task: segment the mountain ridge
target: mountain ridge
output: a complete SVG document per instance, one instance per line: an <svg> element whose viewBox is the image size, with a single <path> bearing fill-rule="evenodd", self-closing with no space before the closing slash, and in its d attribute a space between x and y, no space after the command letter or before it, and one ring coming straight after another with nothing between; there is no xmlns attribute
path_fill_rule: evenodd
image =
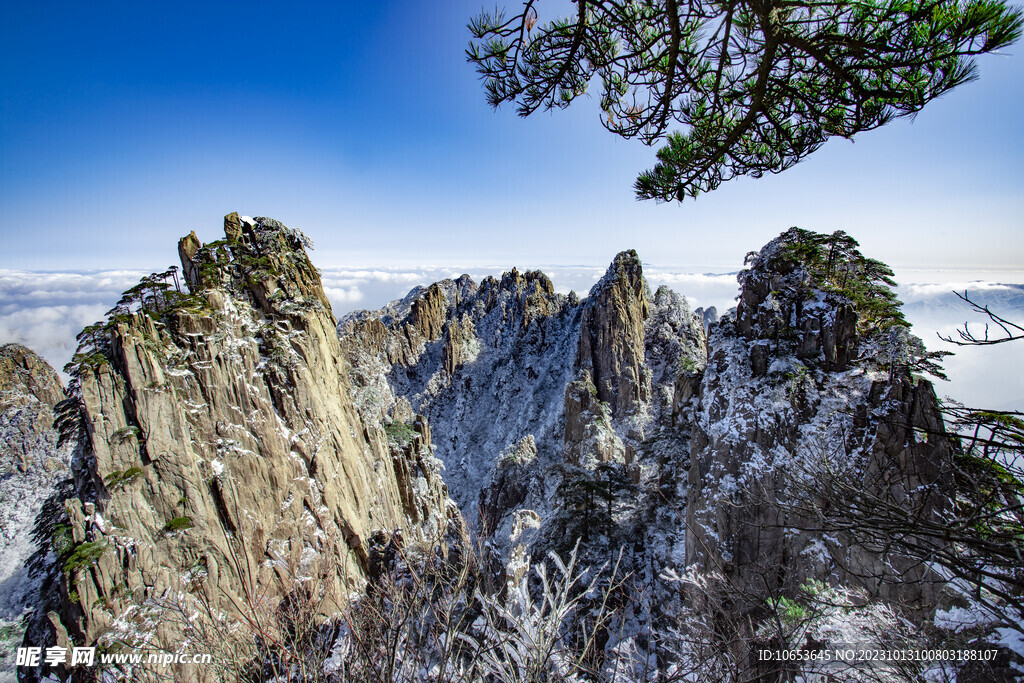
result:
<svg viewBox="0 0 1024 683"><path fill-rule="evenodd" d="M57 420L74 449L72 475L38 520L36 568L44 587L24 642L31 645L174 646L197 642L197 627L174 616L194 612L212 633L247 620L265 604L290 605L318 586L315 620L330 624L362 594L367 600L389 585L389 572L415 572L414 557L465 557L464 524L480 539L483 566L498 589L493 598L471 595L470 603L515 596L549 551L594 566L614 560L643 600L622 596L616 634L602 657L639 672L643 660L688 661L694 641L713 649L716 663L759 675L778 673L777 663L753 661L755 647L784 635L764 635L781 600L808 600L808 586L851 598L849 614L920 625L961 597L904 547L879 549L821 511L822 456L866 493L891 498L932 525L950 519L955 443L946 432L933 389L919 374L935 366L901 317L887 266L862 256L852 238L791 229L749 257L737 308L719 318L664 286L651 293L636 252L621 251L585 298L557 293L546 274L514 270L476 282L466 275L418 288L380 309L334 318L305 236L272 219L227 215L223 239L204 244L193 232L178 243L182 267L143 278L101 322L84 329L71 369L73 380ZM219 655L234 662L226 648L241 648L247 668L267 655L224 630ZM211 680L228 672L185 667L179 675ZM67 666L25 672L28 678L79 673ZM880 635L867 634L858 643L881 647ZM701 630L712 619L735 630ZM333 647L350 637L332 627Z"/></svg>

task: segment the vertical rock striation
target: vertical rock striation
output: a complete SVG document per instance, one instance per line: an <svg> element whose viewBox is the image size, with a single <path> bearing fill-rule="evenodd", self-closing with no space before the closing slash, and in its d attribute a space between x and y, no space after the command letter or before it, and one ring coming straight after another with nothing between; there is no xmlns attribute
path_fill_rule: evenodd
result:
<svg viewBox="0 0 1024 683"><path fill-rule="evenodd" d="M429 418L438 455L445 463L445 479L464 514L489 532L511 525L513 507L543 505L549 493L543 482L542 471L560 458L561 395L574 367L572 360L578 343L579 307L555 292L551 282L542 272L510 270L499 278L488 277L478 284L466 276L414 289L407 297L375 312L357 312L342 319L338 329L351 368L354 401L366 415L400 413L405 405ZM525 439L534 445L527 449L537 457L519 458L519 465L502 470L496 463ZM483 493L491 478L502 492Z"/></svg>
<svg viewBox="0 0 1024 683"><path fill-rule="evenodd" d="M949 511L951 443L931 385L913 373L924 367L889 288L891 271L859 253L852 238L792 229L750 256L736 310L719 319L715 309L692 311L683 297L664 287L651 294L635 251L620 252L586 299L559 294L543 272L515 270L475 283L467 275L416 289L378 311L359 311L335 322L302 234L273 220L226 216L223 239L203 244L193 232L178 244L187 291L178 291L176 269L150 276L128 292L107 320L83 331L69 396L56 418L78 442L70 479L45 505L36 528L45 542L34 559L45 587L26 642L173 647L189 628L167 615L218 614L237 618L258 597L273 608L315 578L327 588L319 616L328 618L350 592L384 571L399 542L440 542L462 510L513 583L525 578L532 555L551 549L568 554L581 538L580 562L598 566L621 547L617 565L645 599L614 595L625 607L608 665L625 651L659 664L723 636L726 660L746 675L770 675L752 655L770 611L814 581L908 607L912 617L926 617L943 582L925 564L856 535L840 514L872 494L937 525ZM6 347L0 353L0 395L10 424L38 436L61 389L29 353ZM13 471L30 469L34 447L4 451ZM660 653L661 641L683 649Z"/></svg>
<svg viewBox="0 0 1024 683"><path fill-rule="evenodd" d="M634 411L640 403L648 400L650 392L650 378L645 374L644 355L644 325L649 313L648 289L642 275L642 267L635 251L629 250L616 256L604 277L592 290L584 307L581 325L578 365L590 373L599 400L607 402L614 417L622 417Z"/></svg>
<svg viewBox="0 0 1024 683"><path fill-rule="evenodd" d="M248 219L233 213L225 218L225 239L202 245L193 233L178 244L188 294L151 277L129 292L107 322L88 329L74 369L82 433L73 489L59 504L47 548L59 558L47 571L55 599L37 610L35 644L54 642L178 646L181 635L172 620L153 630L153 611L204 612L197 604L232 615L256 597L271 605L317 571L331 590L321 609L328 616L364 577L368 562L367 541L374 532L402 530L405 538L432 542L444 534L452 510L431 453L429 427L418 421L414 440L391 440L379 421L361 419L350 400L346 367L319 274L305 254L306 237L269 218Z"/></svg>

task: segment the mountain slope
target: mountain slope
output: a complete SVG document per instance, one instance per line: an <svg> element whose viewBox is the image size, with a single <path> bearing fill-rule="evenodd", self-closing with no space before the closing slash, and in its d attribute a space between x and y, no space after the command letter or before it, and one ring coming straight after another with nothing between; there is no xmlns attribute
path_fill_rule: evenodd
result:
<svg viewBox="0 0 1024 683"><path fill-rule="evenodd" d="M636 459L651 433L669 420L676 380L686 360L691 370L703 363L703 329L682 298L663 289L651 296L635 252L622 252L585 300L557 294L547 277L538 272L512 271L476 284L466 276L411 292L409 297L377 312L359 312L342 320L338 328L353 370L355 395L384 396L384 404L408 404L431 420L438 458L445 462L445 480L464 513L503 555L508 553L513 531L555 521L566 464L593 473L600 462L638 479L645 468L649 477L660 466L655 459L641 463Z"/></svg>
<svg viewBox="0 0 1024 683"><path fill-rule="evenodd" d="M20 345L9 344L0 347L0 644L1 672L14 674L14 661L8 656L20 642L24 630L20 623L22 615L36 598L37 585L24 566L33 549L31 537L33 522L45 499L53 493L55 484L68 475L69 447L57 448L58 435L53 426L55 405L64 398L63 388L56 372L34 352Z"/></svg>
<svg viewBox="0 0 1024 683"><path fill-rule="evenodd" d="M946 590L947 571L921 553L949 554L941 539L891 543L879 528L930 529L956 523L958 443L947 434L933 389L920 373L935 370L934 359L907 330L887 267L860 254L856 242L840 231L830 236L792 229L750 256L751 266L740 274L739 306L719 320L690 312L683 298L662 287L652 296L635 253L622 252L585 300L558 296L542 274L510 272L477 285L466 276L423 288L377 312L359 312L343 320L338 329L354 373L353 391L400 412L409 406L428 415L452 495L504 562L510 587L521 579L532 557L569 552L578 538L586 563L610 562L627 573L642 602L631 603L615 637L628 650L681 661L716 652L712 676L776 675L798 666L753 660L755 644L807 633L876 648L886 636L909 643L912 629L928 623L936 607L964 601L959 588ZM651 645L654 630L682 634ZM851 529L843 510L869 525ZM815 600L829 602L835 613L813 607ZM890 506L880 514L864 501ZM800 629L787 622L803 614Z"/></svg>
<svg viewBox="0 0 1024 683"><path fill-rule="evenodd" d="M456 516L434 467L426 421L416 421L401 440L390 439L380 423L361 420L348 399L345 368L332 316L317 273L305 254L303 236L270 219L250 219L231 214L225 218L225 239L203 245L192 233L178 244L188 293L178 291L176 271L152 276L128 292L106 321L86 330L72 370L80 444L73 463L74 481L39 522L48 539L39 554L50 596L38 606L28 642L34 645L76 643L178 650L197 636L196 615L219 615L207 629L226 629L298 589L310 577L319 577L318 614L329 615L363 582L371 566L374 535L403 531L407 538L434 542L446 533L449 517ZM179 676L212 676L214 671L183 668Z"/></svg>

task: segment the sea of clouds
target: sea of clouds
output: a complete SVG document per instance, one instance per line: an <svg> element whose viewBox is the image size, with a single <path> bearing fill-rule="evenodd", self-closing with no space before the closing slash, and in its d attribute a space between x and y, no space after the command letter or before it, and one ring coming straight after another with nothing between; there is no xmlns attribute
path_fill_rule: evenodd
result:
<svg viewBox="0 0 1024 683"><path fill-rule="evenodd" d="M973 406L1024 410L1024 378L1017 370L1024 365L1024 341L987 347L957 347L942 341L938 335L957 337L957 330L969 321L976 332L982 332L985 316L973 311L953 293L968 291L973 299L1011 320L1024 321L1024 285L966 281L901 284L898 292L914 331L933 350L956 350L944 363L950 382L936 382L936 391ZM103 318L124 292L147 273L126 270L108 271L48 272L0 269L0 343L19 342L37 351L59 371L70 359L76 347L75 335L85 326ZM502 267L471 267L425 266L414 268L327 268L322 271L323 285L337 317L357 309L374 309L403 296L412 288L466 273L478 282L488 275L500 276ZM721 314L733 306L738 292L735 273L687 273L671 268L645 264L644 272L653 289L663 284L685 295L693 308L715 306ZM560 293L575 291L583 297L606 270L597 266L541 266Z"/></svg>

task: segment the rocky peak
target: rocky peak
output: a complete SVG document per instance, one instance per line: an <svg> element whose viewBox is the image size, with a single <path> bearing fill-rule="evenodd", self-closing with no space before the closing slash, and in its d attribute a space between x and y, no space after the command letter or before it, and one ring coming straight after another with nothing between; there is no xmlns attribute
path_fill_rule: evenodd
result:
<svg viewBox="0 0 1024 683"><path fill-rule="evenodd" d="M187 285L195 293L208 289L225 288L237 294L243 294L268 312L276 301L286 300L293 303L306 303L315 301L329 309L330 305L321 285L319 273L309 260L305 250L312 247L312 241L300 231L283 225L274 219L263 217L251 218L233 213L224 218L225 239L202 245L193 232L179 241L178 249Z"/></svg>
<svg viewBox="0 0 1024 683"><path fill-rule="evenodd" d="M739 275L742 290L734 318L728 315L711 328L708 364L701 374L693 420L687 498L687 564L724 574L738 597L730 599L734 614L751 614L762 608L765 595L790 592L807 579L861 586L871 595L927 609L934 605L936 577L922 581L927 569L861 545L821 530L791 507L796 495L813 495L823 472L841 471L845 482L869 495L889 495L889 489L912 492L947 490L948 474L931 464L945 461L951 444L944 436L938 404L928 381L910 375L909 364L894 368L885 347L894 330L907 334L891 290L891 271L879 262L863 257L845 232L822 235L793 228L747 257L752 266ZM937 508L931 502L917 506L923 518L936 519Z"/></svg>
<svg viewBox="0 0 1024 683"><path fill-rule="evenodd" d="M599 400L609 403L613 415L620 417L629 413L649 397L649 378L644 372L644 324L649 312L648 289L642 274L642 266L635 251L629 250L618 254L600 281L592 288L583 311L578 356L578 364L589 372Z"/></svg>
<svg viewBox="0 0 1024 683"><path fill-rule="evenodd" d="M791 228L757 252L750 252L747 257L750 267L739 274L741 292L735 315L736 330L747 339L761 341L752 358L755 374L762 375L767 371L769 350L794 350L798 357L809 363L821 363L825 369L844 370L857 356L859 342L865 333L896 325L906 326L891 288L894 284L891 270L881 262L862 256L855 241L841 230L826 236L797 228Z"/></svg>
<svg viewBox="0 0 1024 683"><path fill-rule="evenodd" d="M530 510L529 519L552 520L551 507L557 504L549 469L567 464L576 467L630 467L631 476L640 477L639 452L657 420L672 407L675 380L684 366L694 370L704 365L703 330L683 298L665 289L653 298L643 278L641 263L634 251L619 253L586 301L557 294L550 279L541 272L512 269L499 277L485 277L477 288L460 287L457 301L449 297L446 318L434 341L422 339L415 353L399 311L403 303L395 302L374 313L358 313L359 323L344 323L338 327L353 370L356 394L382 396L385 404L407 400L415 410L429 417L452 495L471 518L479 514L477 528L506 550L517 519ZM434 286L415 289L404 301L427 297ZM657 383L658 401L652 401L652 381ZM651 472L661 463L643 463Z"/></svg>
<svg viewBox="0 0 1024 683"><path fill-rule="evenodd" d="M653 650L650 633L674 633L704 649L722 635L729 668L757 673L752 647L777 641L781 607L811 590L854 587L855 611L874 598L911 607L918 618L931 608L942 580L925 564L879 547L820 512L848 502L817 488L826 472L840 472L851 498L878 494L937 526L951 503L946 486L953 452L931 384L911 373L911 342L889 288L891 270L862 256L849 236L790 230L750 256L736 314L690 309L684 297L664 287L651 294L635 251L619 253L586 300L559 295L543 273L515 269L476 285L467 275L418 288L378 311L353 313L336 325L301 234L269 219L228 215L224 239L204 245L193 232L178 243L188 294L156 273L128 292L106 321L86 329L70 371L81 440L73 462L74 481L47 502L38 528L46 540L35 557L45 576L29 643L169 647L182 642L182 630L161 611L236 619L247 596L259 595L271 617L315 575L329 590L318 617L327 618L350 595L391 567L402 542L434 543L441 557L448 523L459 521L447 487L485 541L488 567L500 559L512 588L525 578L532 558L578 548L580 565L600 566L620 546L616 568L632 578L642 602L616 590L612 598L623 617L604 661L618 668L621 652L639 653L641 665L692 651ZM34 405L54 392L32 384L35 362L26 351L0 350L0 390ZM194 680L205 672L184 668L173 675Z"/></svg>
<svg viewBox="0 0 1024 683"><path fill-rule="evenodd" d="M446 279L430 285L414 287L404 299L392 302L379 311L357 311L347 314L336 327L350 360L355 363L357 376L363 376L362 365L356 357L366 351L375 354L381 354L389 365L409 366L415 364L430 343L439 340L448 328L449 321L456 315L460 304L474 297L479 288L468 275L464 274L454 280ZM460 362L460 350L453 346L462 335L457 330L455 336L449 334L445 339L450 369ZM375 404L373 410L386 410L388 406Z"/></svg>
<svg viewBox="0 0 1024 683"><path fill-rule="evenodd" d="M54 534L39 552L58 559L48 569L49 602L38 606L34 645L57 642L95 643L178 642L172 625L152 633L153 605L173 594L178 608L192 609L204 601L229 616L253 593L270 600L283 597L314 571L324 571L332 597L323 607L330 612L366 577L369 539L376 531L402 529L406 539L432 543L445 533L451 509L433 457L428 424L420 417L410 426L360 418L350 401L346 365L317 270L310 263L301 234L271 219L246 219L230 213L225 219L225 239L202 245L193 233L178 244L189 295L147 279L112 311L109 319L87 329L71 367L83 429L73 490L55 504Z"/></svg>
<svg viewBox="0 0 1024 683"><path fill-rule="evenodd" d="M440 336L447 316L448 302L438 285L434 284L427 288L426 292L413 303L409 318L409 323L419 336L426 341L432 341Z"/></svg>
<svg viewBox="0 0 1024 683"><path fill-rule="evenodd" d="M488 276L480 284L480 300L486 310L490 311L496 306L502 306L521 326L526 327L535 319L556 314L564 304L564 298L555 293L553 285L548 277L540 271L527 271L521 274L516 267L504 273L500 279Z"/></svg>
<svg viewBox="0 0 1024 683"><path fill-rule="evenodd" d="M51 407L63 399L63 388L59 377L52 367L33 351L19 344L7 344L0 347L0 407L9 402L31 396L41 403Z"/></svg>
<svg viewBox="0 0 1024 683"><path fill-rule="evenodd" d="M524 271L514 268L499 277L485 277L478 286L467 276L415 288L403 299L374 312L360 312L346 317L337 328L351 368L355 400L361 412L386 414L403 402L443 427L434 433L439 456L447 462L446 479L455 497L471 517L476 513L482 478L486 477L496 456L537 428L538 451L550 453L556 411L547 396L564 391L564 379L573 371L571 358L578 341L574 334L579 312L578 307L569 307L565 296L556 293L549 277L538 271ZM469 413L478 410L489 414L488 420L471 417Z"/></svg>

